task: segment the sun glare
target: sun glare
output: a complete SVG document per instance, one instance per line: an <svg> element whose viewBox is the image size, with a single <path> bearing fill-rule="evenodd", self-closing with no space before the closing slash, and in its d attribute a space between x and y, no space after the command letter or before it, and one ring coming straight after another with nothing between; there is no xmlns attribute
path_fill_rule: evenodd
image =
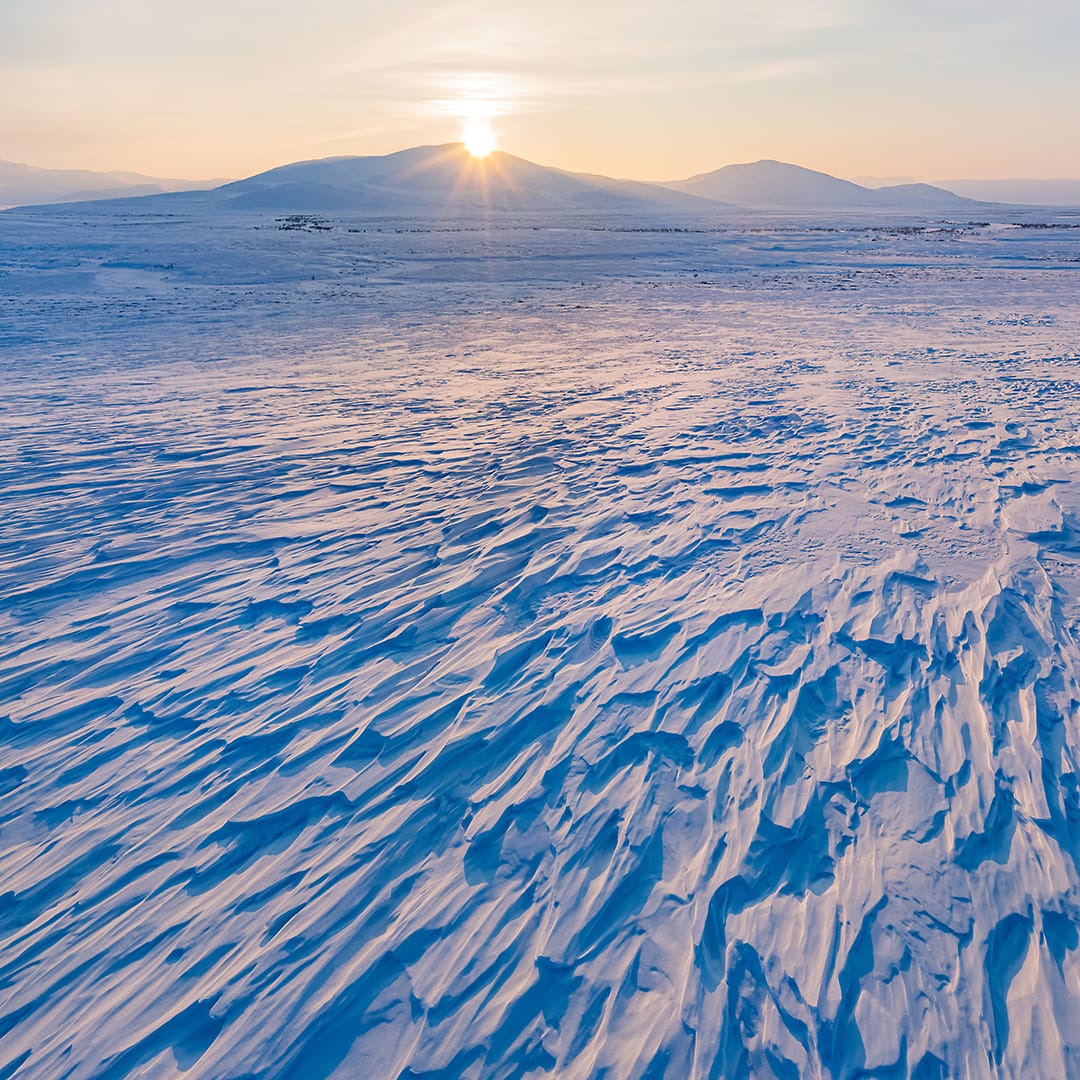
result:
<svg viewBox="0 0 1080 1080"><path fill-rule="evenodd" d="M474 158L485 158L495 149L496 145L494 134L489 124L483 120L475 119L467 123L462 137L467 150Z"/></svg>

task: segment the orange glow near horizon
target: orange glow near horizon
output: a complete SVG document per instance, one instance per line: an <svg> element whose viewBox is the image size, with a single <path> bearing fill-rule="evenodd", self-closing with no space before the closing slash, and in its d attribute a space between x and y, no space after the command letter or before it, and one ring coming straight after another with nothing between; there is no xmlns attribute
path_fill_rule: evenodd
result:
<svg viewBox="0 0 1080 1080"><path fill-rule="evenodd" d="M0 157L46 169L126 170L157 178L217 180L249 176L287 163L341 156L377 156L415 147L460 143L465 130L478 167L509 144L524 159L560 169L644 180L678 180L733 164L774 158L849 179L864 177L944 183L960 178L1080 178L1080 141L1061 136L1074 129L1079 70L1069 44L1080 36L1080 5L1060 1L981 5L976 49L968 5L859 4L851 0L785 0L759 5L693 0L662 10L644 0L508 4L485 0L448 4L417 0L406 7L316 0L302 20L286 0L264 0L254 20L250 4L167 5L108 0L105 20L98 4L8 4L20 14L0 38ZM490 125L496 138L472 139L473 124ZM911 78L912 56L919 56L920 78Z"/></svg>

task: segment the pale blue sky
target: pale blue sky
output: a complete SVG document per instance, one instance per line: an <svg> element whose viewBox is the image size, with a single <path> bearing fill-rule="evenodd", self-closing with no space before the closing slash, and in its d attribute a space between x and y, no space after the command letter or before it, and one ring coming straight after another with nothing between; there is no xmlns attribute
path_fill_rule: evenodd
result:
<svg viewBox="0 0 1080 1080"><path fill-rule="evenodd" d="M503 148L546 164L623 176L670 180L732 162L772 156L842 175L981 176L1080 176L1076 110L1080 95L1080 5L1074 0L937 0L774 0L758 12L728 0L400 0L386 4L353 0L0 0L0 158L54 167L128 169L173 176L239 176L290 160L341 154L383 153L415 144L456 140L468 113L488 113Z"/></svg>

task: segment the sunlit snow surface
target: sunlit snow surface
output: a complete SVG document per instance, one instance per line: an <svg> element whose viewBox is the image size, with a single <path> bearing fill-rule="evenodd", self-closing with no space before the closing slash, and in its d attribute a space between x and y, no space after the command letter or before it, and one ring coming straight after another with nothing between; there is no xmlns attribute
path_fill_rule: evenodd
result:
<svg viewBox="0 0 1080 1080"><path fill-rule="evenodd" d="M824 231L787 223L700 233L626 232L582 224L447 232L334 220L330 231L279 230L271 217L200 223L77 212L0 217L0 1077L401 1077L1080 1077L1080 649L1080 230Z"/></svg>

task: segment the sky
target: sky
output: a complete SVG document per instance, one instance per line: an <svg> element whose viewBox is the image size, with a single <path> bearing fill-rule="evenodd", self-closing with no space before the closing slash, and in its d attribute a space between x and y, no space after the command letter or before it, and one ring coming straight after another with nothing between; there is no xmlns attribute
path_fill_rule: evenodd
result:
<svg viewBox="0 0 1080 1080"><path fill-rule="evenodd" d="M121 169L181 178L241 177L289 161L349 154L380 154L415 145L456 141L469 119L487 119L502 149L551 166L642 179L674 180L734 162L776 158L843 176L941 178L1080 176L1076 105L1080 98L1080 5L1074 0L772 0L758 5L725 0L243 0L0 0L0 159L53 168Z"/></svg>

